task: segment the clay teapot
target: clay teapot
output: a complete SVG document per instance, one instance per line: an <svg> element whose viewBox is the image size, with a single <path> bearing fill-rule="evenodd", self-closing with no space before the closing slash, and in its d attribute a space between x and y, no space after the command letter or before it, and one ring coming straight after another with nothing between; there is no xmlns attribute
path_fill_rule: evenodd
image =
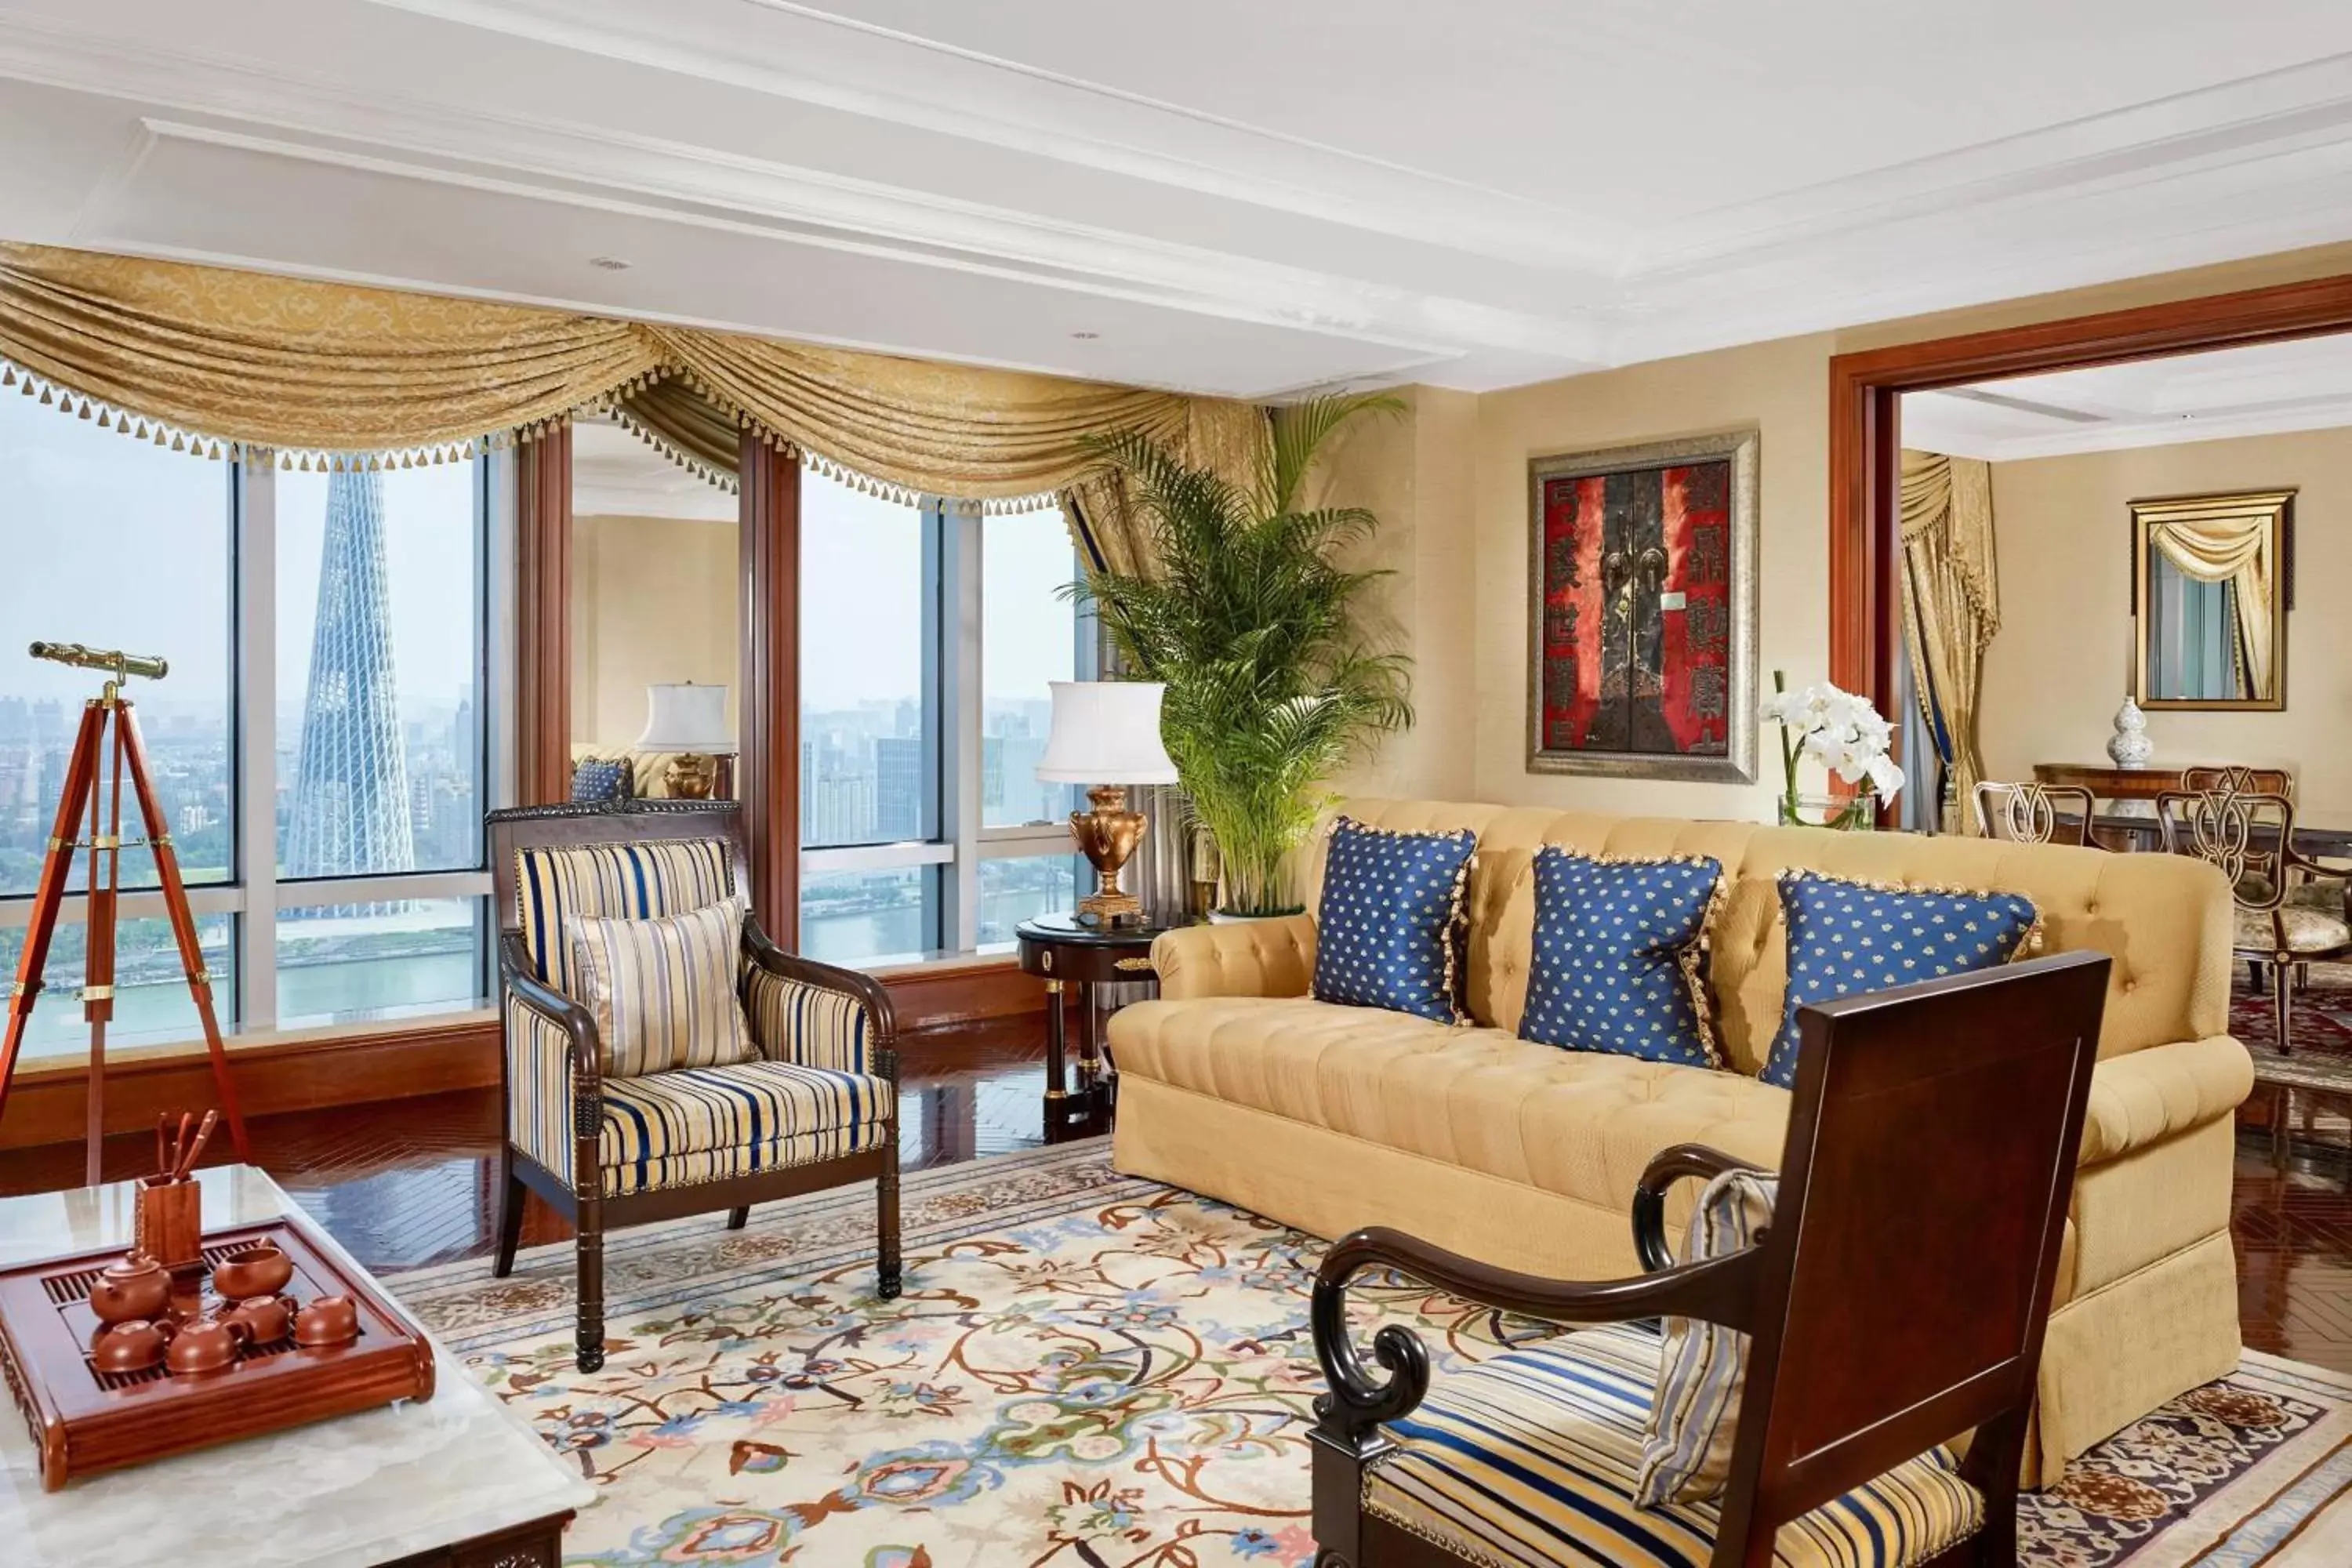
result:
<svg viewBox="0 0 2352 1568"><path fill-rule="evenodd" d="M138 1320L152 1320L164 1313L172 1299L172 1279L163 1266L143 1253L133 1252L108 1266L90 1288L89 1300L92 1312L103 1322L111 1324Z"/></svg>

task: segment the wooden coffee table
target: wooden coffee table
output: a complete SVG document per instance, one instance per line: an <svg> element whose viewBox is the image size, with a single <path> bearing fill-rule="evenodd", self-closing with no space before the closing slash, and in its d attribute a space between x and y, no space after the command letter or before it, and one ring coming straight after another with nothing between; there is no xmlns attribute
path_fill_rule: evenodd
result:
<svg viewBox="0 0 2352 1568"><path fill-rule="evenodd" d="M562 1527L596 1490L436 1344L436 1394L430 1401L387 1406L77 1481L60 1492L44 1493L30 1431L16 1408L0 1405L0 1560L13 1568L89 1568L89 1564L150 1563L179 1568L561 1568ZM129 1244L133 1209L131 1183L0 1200L0 1263L16 1263ZM259 1169L229 1165L200 1172L208 1231L288 1216L345 1268L359 1267Z"/></svg>

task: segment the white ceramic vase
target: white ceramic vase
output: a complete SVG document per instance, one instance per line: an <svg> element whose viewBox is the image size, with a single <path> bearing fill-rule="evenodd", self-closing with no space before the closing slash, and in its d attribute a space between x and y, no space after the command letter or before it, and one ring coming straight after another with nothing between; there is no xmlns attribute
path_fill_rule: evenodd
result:
<svg viewBox="0 0 2352 1568"><path fill-rule="evenodd" d="M2147 721L2133 697L2127 694L2113 721L2115 732L2106 744L2107 754L2117 766L2128 769L2145 767L2152 756L2153 745L2146 731Z"/></svg>

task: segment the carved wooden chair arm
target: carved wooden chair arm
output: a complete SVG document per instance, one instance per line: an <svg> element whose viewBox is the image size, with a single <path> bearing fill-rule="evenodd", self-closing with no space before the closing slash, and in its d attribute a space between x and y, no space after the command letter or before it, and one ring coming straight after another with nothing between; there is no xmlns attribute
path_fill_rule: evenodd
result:
<svg viewBox="0 0 2352 1568"><path fill-rule="evenodd" d="M783 980L851 996L866 1010L871 1033L874 1074L896 1083L898 1075L894 1007L887 987L868 974L785 952L770 938L748 912L742 929L742 951L762 970Z"/></svg>
<svg viewBox="0 0 2352 1568"><path fill-rule="evenodd" d="M1764 1168L1702 1144L1686 1143L1669 1147L1653 1159L1638 1182L1631 1209L1632 1228L1637 1255L1645 1271L1655 1272L1672 1268L1675 1262L1664 1236L1665 1194L1676 1181L1687 1178L1707 1181L1728 1171L1742 1170L1763 1173Z"/></svg>
<svg viewBox="0 0 2352 1568"><path fill-rule="evenodd" d="M501 936L499 950L501 981L508 992L529 1010L562 1028L569 1037L575 1098L601 1098L600 1043L594 1017L583 1005L545 984L534 975L520 933L508 933Z"/></svg>
<svg viewBox="0 0 2352 1568"><path fill-rule="evenodd" d="M1697 1318L1746 1331L1751 1324L1759 1255L1754 1248L1731 1257L1669 1268L1646 1276L1600 1282L1559 1281L1484 1264L1382 1226L1357 1231L1331 1247L1319 1268L1311 1303L1311 1323L1317 1355L1332 1391L1317 1404L1324 1431L1351 1445L1373 1427L1409 1414L1428 1392L1428 1353L1418 1335L1402 1325L1389 1324L1373 1337L1373 1356L1391 1375L1384 1380L1373 1377L1347 1331L1345 1293L1351 1279L1368 1268L1390 1268L1483 1306L1552 1321L1573 1323L1607 1323L1672 1315Z"/></svg>

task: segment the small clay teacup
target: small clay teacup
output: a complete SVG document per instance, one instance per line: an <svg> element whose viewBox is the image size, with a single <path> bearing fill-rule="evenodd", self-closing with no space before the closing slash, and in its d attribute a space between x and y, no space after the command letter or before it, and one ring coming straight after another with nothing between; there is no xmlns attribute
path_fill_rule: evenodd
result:
<svg viewBox="0 0 2352 1568"><path fill-rule="evenodd" d="M356 1304L349 1296L329 1295L316 1298L295 1316L293 1327L295 1344L305 1347L330 1347L346 1343L358 1337L359 1326Z"/></svg>
<svg viewBox="0 0 2352 1568"><path fill-rule="evenodd" d="M152 1258L135 1251L108 1267L90 1288L89 1301L92 1311L102 1322L114 1323L153 1319L168 1308L172 1292L171 1274Z"/></svg>
<svg viewBox="0 0 2352 1568"><path fill-rule="evenodd" d="M229 1255L215 1267L212 1277L215 1290L225 1300L235 1300L276 1295L290 1281L294 1270L291 1261L275 1243L264 1241Z"/></svg>
<svg viewBox="0 0 2352 1568"><path fill-rule="evenodd" d="M285 1338L290 1330L293 1319L292 1302L283 1296L262 1296L246 1299L224 1309L220 1320L236 1327L250 1343L257 1345L271 1344Z"/></svg>
<svg viewBox="0 0 2352 1568"><path fill-rule="evenodd" d="M99 1337L92 1353L92 1363L101 1373L126 1373L148 1370L164 1360L171 1337L160 1324L144 1320L131 1320L111 1325Z"/></svg>
<svg viewBox="0 0 2352 1568"><path fill-rule="evenodd" d="M214 1320L189 1324L173 1337L165 1356L169 1371L175 1375L194 1375L224 1370L236 1364L238 1349L238 1332L229 1325Z"/></svg>

